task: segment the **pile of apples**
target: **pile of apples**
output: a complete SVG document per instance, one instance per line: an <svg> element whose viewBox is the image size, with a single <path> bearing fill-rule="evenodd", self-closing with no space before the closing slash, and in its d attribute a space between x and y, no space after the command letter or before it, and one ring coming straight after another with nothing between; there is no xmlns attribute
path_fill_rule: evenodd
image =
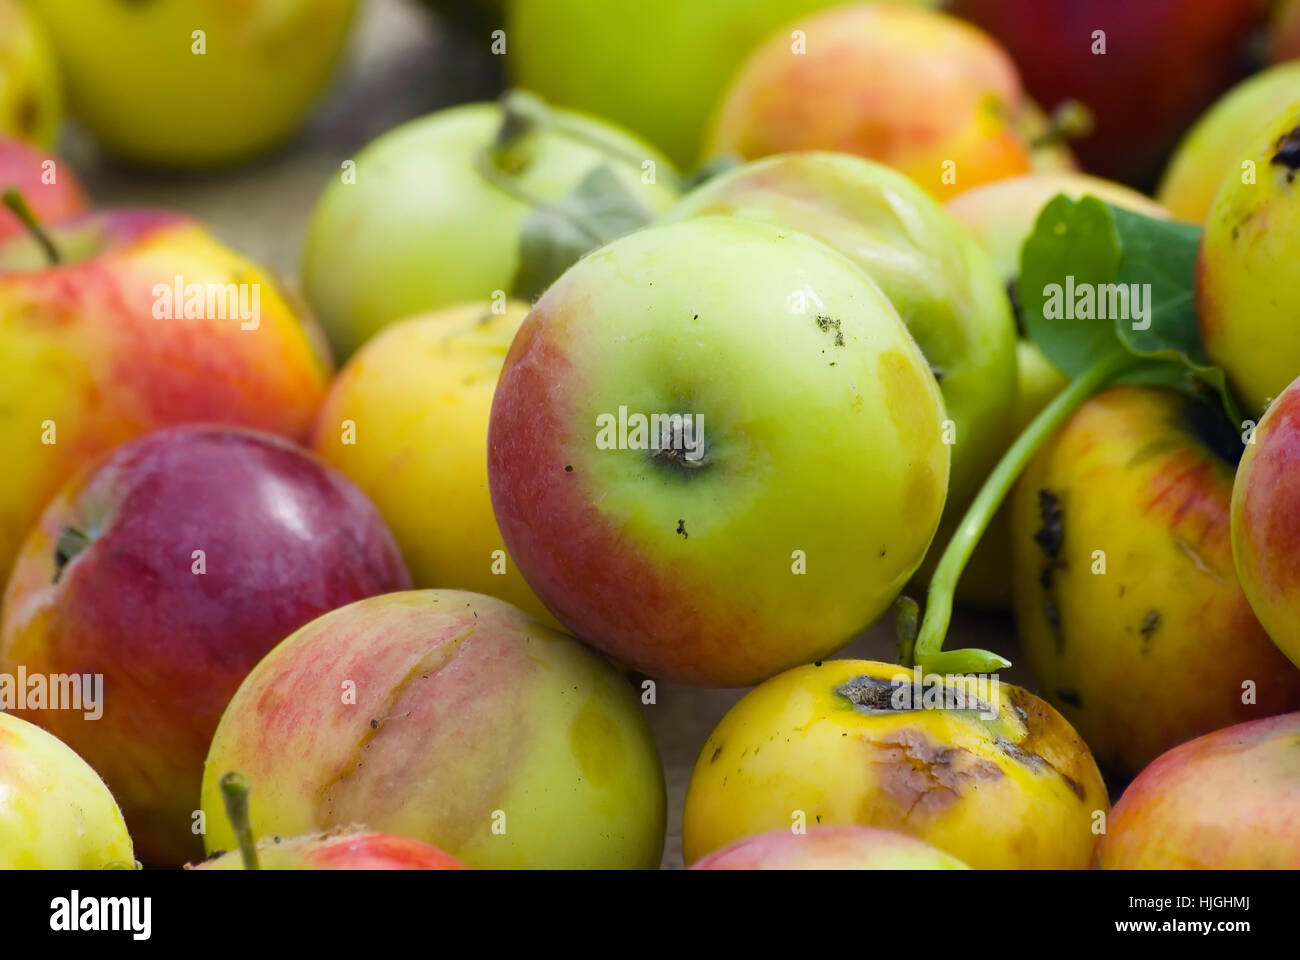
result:
<svg viewBox="0 0 1300 960"><path fill-rule="evenodd" d="M667 0L655 4L536 0L476 3L457 41L503 56L514 87L500 102L456 105L383 133L330 179L312 212L298 292L188 218L165 210L96 208L52 146L65 110L113 156L145 169L222 168L290 138L331 76L353 19L355 0L260 1L198 13L187 4L0 0L0 582L0 868L657 868L668 817L663 767L646 719L658 681L750 687L702 745L681 816L684 857L695 869L1300 867L1300 182L1300 3L1074 0L914 2ZM1160 350L1094 369L1050 343L1020 278L1060 217L1092 210L1117 225L1196 245L1194 270L1163 248L1145 251L1153 284L1180 295L1150 306ZM984 682L1009 662L992 652L941 648L953 601L1009 610L1037 691ZM891 608L898 614L899 663L829 658ZM1273 64L1247 77L1244 53L1264 33ZM213 290L254 294L249 313L214 308ZM1176 309L1196 318L1191 341L1168 325ZM675 418L679 433L639 424L635 416ZM1085 274L1087 236L1064 259ZM1195 375L1154 377L1178 360Z"/></svg>

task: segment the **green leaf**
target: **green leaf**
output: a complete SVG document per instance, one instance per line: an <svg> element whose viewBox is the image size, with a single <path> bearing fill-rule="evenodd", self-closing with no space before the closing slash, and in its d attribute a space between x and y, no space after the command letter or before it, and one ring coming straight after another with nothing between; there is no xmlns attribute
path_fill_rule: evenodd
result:
<svg viewBox="0 0 1300 960"><path fill-rule="evenodd" d="M512 287L512 295L531 300L539 296L556 278L585 254L649 223L654 215L623 182L608 164L600 164L589 172L571 193L556 203L534 206L521 226L519 266Z"/></svg>

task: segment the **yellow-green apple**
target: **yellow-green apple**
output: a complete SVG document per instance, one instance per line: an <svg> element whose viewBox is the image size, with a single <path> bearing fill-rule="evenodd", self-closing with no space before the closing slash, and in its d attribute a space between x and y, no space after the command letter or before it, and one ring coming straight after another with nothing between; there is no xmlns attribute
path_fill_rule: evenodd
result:
<svg viewBox="0 0 1300 960"><path fill-rule="evenodd" d="M501 301L498 309L488 302L459 305L394 323L367 342L339 373L322 407L311 446L321 458L353 480L375 503L398 541L417 587L465 589L502 598L551 625L559 626L530 589L506 551L494 517L488 489L486 441L493 394L508 348L529 309L526 303Z"/></svg>
<svg viewBox="0 0 1300 960"><path fill-rule="evenodd" d="M1044 694L1082 734L1105 769L1129 777L1167 749L1219 727L1300 707L1300 674L1273 645L1249 606L1233 567L1230 526L1233 469L1242 445L1233 427L1205 402L1161 388L1126 386L1105 391L1086 402L1038 452L1020 478L1012 499L1012 554L1019 641Z"/></svg>
<svg viewBox="0 0 1300 960"><path fill-rule="evenodd" d="M1300 735L1300 712L1247 722L1208 734L1170 750L1152 763L1129 785L1112 812L1108 828L1097 847L1097 864L1103 869L1142 869L1165 870L1300 869L1300 765L1296 758Z"/></svg>
<svg viewBox="0 0 1300 960"><path fill-rule="evenodd" d="M589 0L531 0L507 5L508 67L513 83L537 92L559 105L588 111L633 129L665 150L673 160L687 168L697 162L708 117L732 76L752 48L789 19L834 5L838 0L661 0L652 3L594 3Z"/></svg>
<svg viewBox="0 0 1300 960"><path fill-rule="evenodd" d="M70 167L52 156L18 140L0 135L0 194L12 189L19 192L35 217L42 223L54 223L83 211L87 206L86 196ZM26 229L18 216L6 208L0 206L0 243Z"/></svg>
<svg viewBox="0 0 1300 960"><path fill-rule="evenodd" d="M1068 98L1087 106L1095 120L1092 132L1073 145L1087 170L1106 177L1143 184L1153 179L1179 136L1216 97L1246 73L1248 42L1265 20L1266 6L1261 0L1149 0L1135 3L1130 0L1034 0L953 0L951 11L990 32L1009 52L1022 74L1029 94L1050 110Z"/></svg>
<svg viewBox="0 0 1300 960"><path fill-rule="evenodd" d="M1203 115L1183 138L1162 177L1157 194L1162 204L1177 218L1200 223L1206 219L1220 185L1231 175L1241 173L1241 165L1257 136L1290 106L1300 102L1300 62L1277 66L1250 77L1227 92Z"/></svg>
<svg viewBox="0 0 1300 960"><path fill-rule="evenodd" d="M796 229L827 243L863 268L881 288L907 326L936 376L953 430L948 509L960 516L996 459L988 457L1013 406L1016 386L1015 328L1002 280L982 250L938 203L905 176L883 165L848 154L809 152L767 157L716 177L688 195L664 217L666 221L713 215L733 216Z"/></svg>
<svg viewBox="0 0 1300 960"><path fill-rule="evenodd" d="M30 0L31 9L45 25L66 77L71 111L108 151L125 160L142 165L184 168L213 166L244 160L279 143L295 132L332 74L352 22L357 0L243 0L235 5L221 0L152 0L146 3L85 3L80 0Z"/></svg>
<svg viewBox="0 0 1300 960"><path fill-rule="evenodd" d="M322 338L310 317L261 268L219 243L196 222L167 212L117 209L86 214L46 229L62 259L53 266L34 238L25 234L0 243L0 360L7 371L0 383L0 448L5 454L5 482L0 489L0 579L7 579L14 553L50 498L75 471L111 447L156 427L188 422L217 421L264 429L298 440L305 439L327 386L330 367Z"/></svg>
<svg viewBox="0 0 1300 960"><path fill-rule="evenodd" d="M1206 354L1227 373L1229 384L1255 416L1300 373L1300 326L1294 322L1300 307L1300 286L1291 282L1300 247L1300 103L1294 104L1258 134L1245 155L1249 168L1232 170L1224 180L1207 217L1198 256L1196 282L1197 314Z"/></svg>
<svg viewBox="0 0 1300 960"><path fill-rule="evenodd" d="M1249 604L1276 645L1300 669L1300 555L1296 554L1300 538L1300 379L1296 380L1272 403L1246 445L1232 489L1231 514L1232 551L1237 573Z"/></svg>
<svg viewBox="0 0 1300 960"><path fill-rule="evenodd" d="M926 869L970 869L960 860L916 838L896 831L853 825L816 826L801 832L785 829L748 837L700 858L690 868L700 870L817 870L874 869L891 870Z"/></svg>
<svg viewBox="0 0 1300 960"><path fill-rule="evenodd" d="M120 809L99 775L66 744L39 727L7 712L0 711L0 869L94 869L134 865L132 844Z"/></svg>
<svg viewBox="0 0 1300 960"><path fill-rule="evenodd" d="M494 400L489 430L488 467L493 508L508 549L531 587L563 624L610 655L646 673L706 685L745 685L840 647L885 610L924 556L944 503L950 453L942 438L943 400L924 358L885 295L853 262L816 239L788 228L738 218L703 217L639 230L589 255L558 279L531 311L510 349Z"/></svg>
<svg viewBox="0 0 1300 960"><path fill-rule="evenodd" d="M1094 825L1108 808L1107 792L1087 747L1061 715L1029 692L991 677L922 675L899 666L862 660L828 660L790 670L756 687L731 708L705 743L692 773L683 815L683 848L688 865L740 839L796 826L856 825L902 831L976 868L1082 868L1088 865L1094 843Z"/></svg>
<svg viewBox="0 0 1300 960"><path fill-rule="evenodd" d="M515 293L524 225L535 210L554 210L597 169L606 168L630 199L650 214L664 210L677 199L676 174L655 148L608 124L570 111L543 109L530 135L517 137L501 104L481 103L453 107L409 122L377 138L355 157L355 170L342 172L323 192L312 215L303 260L303 288L339 354L345 357L387 323L426 310Z"/></svg>
<svg viewBox="0 0 1300 960"><path fill-rule="evenodd" d="M44 32L39 23L26 8L23 0L0 0L0 136L11 135L42 147L48 147L53 143L62 115L62 92L59 70Z"/></svg>
<svg viewBox="0 0 1300 960"><path fill-rule="evenodd" d="M494 597L450 590L401 592L364 600L324 615L280 643L248 676L222 717L206 762L202 793L208 850L233 848L234 835L222 815L221 779L228 771L241 771L254 786L248 802L253 836L304 834L353 823L431 843L471 868L654 868L660 860L665 824L665 787L654 741L632 690L622 676L577 642Z"/></svg>
<svg viewBox="0 0 1300 960"><path fill-rule="evenodd" d="M1300 57L1300 0L1281 0L1274 12L1271 28L1269 56L1272 63L1279 63Z"/></svg>
<svg viewBox="0 0 1300 960"><path fill-rule="evenodd" d="M1063 193L1075 200L1088 194L1115 205L1156 218L1167 218L1169 212L1146 196L1120 184L1083 174L1041 172L998 180L960 193L945 204L947 209L989 255L1014 304L1021 248L1033 229L1040 211L1053 197ZM1002 421L998 437L985 454L994 463L1028 425L1069 381L1032 342L1022 339L1017 342L1017 396L1010 415ZM1012 599L1010 568L1010 509L1004 504L980 541L958 584L957 597L964 603L988 607L1011 607ZM950 511L935 541L946 543L962 513ZM926 577L937 557L932 553L921 571ZM1023 325L1016 306L1016 327Z"/></svg>
<svg viewBox="0 0 1300 960"><path fill-rule="evenodd" d="M774 33L753 51L733 79L716 112L706 144L706 157L734 154L746 159L801 150L827 150L859 154L900 169L934 197L944 199L967 187L1034 169L1033 147L1026 128L1042 116L1027 114L1027 102L1014 64L997 43L977 28L935 10L890 3L853 3L796 20Z"/></svg>
<svg viewBox="0 0 1300 960"><path fill-rule="evenodd" d="M265 433L199 425L156 431L122 445L64 489L46 510L17 558L5 595L0 632L0 669L38 674L102 677L101 701L92 715L68 710L18 711L66 741L101 773L120 801L143 860L177 865L196 854L201 840L191 831L206 751L222 712L245 675L275 644L318 615L361 598L410 587L400 553L377 510L351 482L295 446Z"/></svg>

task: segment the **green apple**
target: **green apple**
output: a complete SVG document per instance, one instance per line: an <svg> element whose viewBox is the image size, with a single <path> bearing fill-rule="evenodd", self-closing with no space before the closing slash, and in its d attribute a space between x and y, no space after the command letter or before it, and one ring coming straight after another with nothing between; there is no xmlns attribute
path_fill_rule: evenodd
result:
<svg viewBox="0 0 1300 960"><path fill-rule="evenodd" d="M455 107L408 122L369 144L355 159L355 170L344 170L324 191L312 216L303 261L303 288L339 354L345 357L388 322L423 311L517 292L522 238L531 214L551 212L600 168L611 172L626 201L644 208L647 215L664 210L677 199L676 172L654 148L602 122L570 112L530 104L529 120L515 113L512 98L509 117L501 104L485 103ZM531 125L521 136L517 124Z"/></svg>
<svg viewBox="0 0 1300 960"><path fill-rule="evenodd" d="M1273 67L1242 82L1219 99L1184 137L1162 178L1157 196L1175 217L1193 222L1203 222L1209 212L1219 187L1230 173L1240 173L1240 166L1255 137L1288 107L1300 101L1300 63L1292 62Z"/></svg>
<svg viewBox="0 0 1300 960"><path fill-rule="evenodd" d="M105 784L90 766L63 742L37 726L8 713L0 712L0 869L91 869L134 864L134 850L121 812Z"/></svg>
<svg viewBox="0 0 1300 960"><path fill-rule="evenodd" d="M167 167L208 167L246 159L284 140L296 130L332 74L352 22L357 0L149 0L145 2L85 2L81 0L31 0L30 6L44 23L65 73L72 112L112 154L138 164Z"/></svg>
<svg viewBox="0 0 1300 960"><path fill-rule="evenodd" d="M942 441L943 400L924 357L880 288L847 257L798 230L731 217L704 217L639 230L587 256L563 275L534 307L512 345L494 399L488 439L488 472L495 515L511 555L546 606L577 635L645 673L706 685L744 685L833 651L886 610L930 544L948 489L949 449Z"/></svg>
<svg viewBox="0 0 1300 960"><path fill-rule="evenodd" d="M59 72L44 32L24 6L23 0L0 0L0 135L8 134L42 147L51 147L62 115L62 93Z"/></svg>

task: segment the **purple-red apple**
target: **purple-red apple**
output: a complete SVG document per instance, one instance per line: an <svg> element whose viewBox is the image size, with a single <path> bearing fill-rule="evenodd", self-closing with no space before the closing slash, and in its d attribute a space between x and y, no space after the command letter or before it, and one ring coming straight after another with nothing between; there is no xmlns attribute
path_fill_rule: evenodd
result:
<svg viewBox="0 0 1300 960"><path fill-rule="evenodd" d="M0 195L10 189L18 190L39 222L48 224L57 222L84 210L88 206L85 194L69 166L44 152L15 139L0 136ZM16 215L6 208L0 208L0 244L13 235L24 232L25 227Z"/></svg>
<svg viewBox="0 0 1300 960"><path fill-rule="evenodd" d="M58 735L100 772L118 797L143 860L177 865L195 854L200 842L190 827L198 802L203 759L223 709L247 673L277 642L320 614L364 597L410 586L399 550L372 503L346 478L280 438L249 431L201 426L157 431L123 445L69 485L49 507L19 553L5 596L0 632L0 668L12 674L103 676L95 712L30 707L17 713Z"/></svg>
<svg viewBox="0 0 1300 960"><path fill-rule="evenodd" d="M784 829L748 837L705 856L693 863L689 869L704 870L830 870L863 869L899 870L916 869L970 869L962 861L923 841L897 831L853 825L815 826L799 833Z"/></svg>

